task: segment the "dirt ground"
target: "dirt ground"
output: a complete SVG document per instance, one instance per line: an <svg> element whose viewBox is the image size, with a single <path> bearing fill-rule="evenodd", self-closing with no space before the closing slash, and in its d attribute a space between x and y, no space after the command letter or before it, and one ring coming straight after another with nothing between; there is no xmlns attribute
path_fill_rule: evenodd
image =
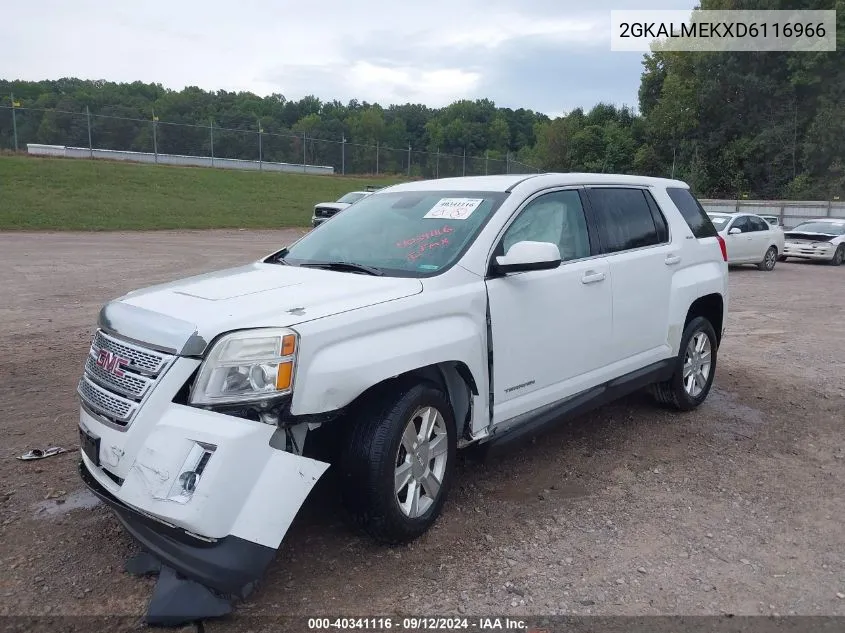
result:
<svg viewBox="0 0 845 633"><path fill-rule="evenodd" d="M354 615L749 614L845 615L845 302L845 268L786 262L769 274L752 268L731 270L731 309L713 393L699 410L678 416L656 408L646 396L638 395L565 423L532 442L482 461L463 455L444 515L425 537L405 547L385 548L347 530L334 508L331 487L324 479L303 508L258 591L227 620L206 623L206 631L245 630L242 616L260 614ZM101 304L130 289L253 260L289 242L296 232L188 232L76 234L0 234L0 565L0 615L143 614L155 581L128 576L121 568L136 546L105 507L92 504L76 474L77 404L75 389ZM41 461L21 462L14 458L32 447L66 446L70 453Z"/></svg>

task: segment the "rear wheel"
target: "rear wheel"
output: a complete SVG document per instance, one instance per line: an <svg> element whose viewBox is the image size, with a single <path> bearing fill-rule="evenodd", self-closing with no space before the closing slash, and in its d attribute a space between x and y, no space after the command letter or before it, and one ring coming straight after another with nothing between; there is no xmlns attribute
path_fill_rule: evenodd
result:
<svg viewBox="0 0 845 633"><path fill-rule="evenodd" d="M830 264L834 266L840 266L845 258L845 244L840 244L835 252Z"/></svg>
<svg viewBox="0 0 845 633"><path fill-rule="evenodd" d="M413 540L427 531L440 514L452 482L457 443L456 427L451 407L442 391L431 383L408 380L394 383L391 388L372 398L357 413L357 419L341 460L342 497L349 516L356 525L381 542L395 544Z"/></svg>
<svg viewBox="0 0 845 633"><path fill-rule="evenodd" d="M657 401L666 406L685 411L696 408L706 399L714 380L717 356L717 337L712 325L705 317L696 317L688 323L681 338L680 351L676 358L673 375L669 380L652 385L651 390Z"/></svg>
<svg viewBox="0 0 845 633"><path fill-rule="evenodd" d="M778 252L776 246L770 246L765 253L762 261L757 265L759 270L767 271L771 271L775 266L778 256Z"/></svg>

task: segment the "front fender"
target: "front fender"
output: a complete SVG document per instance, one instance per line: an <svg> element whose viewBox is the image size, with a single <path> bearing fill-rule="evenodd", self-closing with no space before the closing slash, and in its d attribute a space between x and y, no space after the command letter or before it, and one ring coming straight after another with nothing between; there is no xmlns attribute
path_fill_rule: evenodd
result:
<svg viewBox="0 0 845 633"><path fill-rule="evenodd" d="M302 371L298 368L291 408L293 415L321 413L343 408L369 388L392 377L423 367L443 362L460 361L467 365L475 380L480 393L486 393L486 336L469 315L452 314L445 316L371 330L365 333L352 333L346 338L326 343L307 352L303 345Z"/></svg>

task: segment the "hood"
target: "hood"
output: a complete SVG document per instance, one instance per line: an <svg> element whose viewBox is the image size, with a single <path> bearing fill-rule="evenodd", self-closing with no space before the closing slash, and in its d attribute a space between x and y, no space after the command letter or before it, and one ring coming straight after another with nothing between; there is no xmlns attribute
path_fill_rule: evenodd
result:
<svg viewBox="0 0 845 633"><path fill-rule="evenodd" d="M284 327L417 294L422 290L422 281L412 278L379 277L360 274L257 262L249 265L219 271L133 291L105 305L100 314L100 326L134 340L154 346L165 351L187 355L201 355L209 341L220 334L235 329L267 326Z"/></svg>
<svg viewBox="0 0 845 633"><path fill-rule="evenodd" d="M789 231L785 233L785 237L800 240L820 242L832 241L839 236L827 233L811 232L803 232Z"/></svg>

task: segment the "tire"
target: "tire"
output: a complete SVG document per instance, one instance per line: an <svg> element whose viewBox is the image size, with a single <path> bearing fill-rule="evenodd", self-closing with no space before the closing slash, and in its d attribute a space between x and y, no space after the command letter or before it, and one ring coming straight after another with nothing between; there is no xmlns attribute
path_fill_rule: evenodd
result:
<svg viewBox="0 0 845 633"><path fill-rule="evenodd" d="M760 271L769 271L773 270L778 258L778 251L776 246L770 246L765 253L762 261L756 265Z"/></svg>
<svg viewBox="0 0 845 633"><path fill-rule="evenodd" d="M662 405L683 411L689 411L699 406L706 398L711 388L715 374L717 359L717 340L715 331L710 321L703 317L696 317L689 322L685 328L680 343L680 351L674 362L675 366L672 377L667 381L653 384L651 390L654 397ZM689 383L685 384L684 374L687 366L686 361L690 346L700 342L702 335L706 340L705 348L709 347L709 366L702 372L704 384L694 380L695 388L688 389ZM693 367L698 366L704 369L703 365L697 365L698 360L694 358Z"/></svg>
<svg viewBox="0 0 845 633"><path fill-rule="evenodd" d="M380 542L395 545L416 539L429 529L440 513L452 483L457 446L457 433L453 413L446 397L435 384L414 379L396 381L373 395L353 414L356 419L340 460L341 497L351 523ZM422 424L431 421L430 441L423 444L418 433ZM401 477L407 481L397 492L396 482ZM406 437L405 432L412 423L414 431ZM419 446L426 446L422 455L416 452ZM415 489L417 502L414 507Z"/></svg>
<svg viewBox="0 0 845 633"><path fill-rule="evenodd" d="M845 244L840 244L837 248L835 252L833 257L829 263L833 266L840 266L845 258Z"/></svg>

